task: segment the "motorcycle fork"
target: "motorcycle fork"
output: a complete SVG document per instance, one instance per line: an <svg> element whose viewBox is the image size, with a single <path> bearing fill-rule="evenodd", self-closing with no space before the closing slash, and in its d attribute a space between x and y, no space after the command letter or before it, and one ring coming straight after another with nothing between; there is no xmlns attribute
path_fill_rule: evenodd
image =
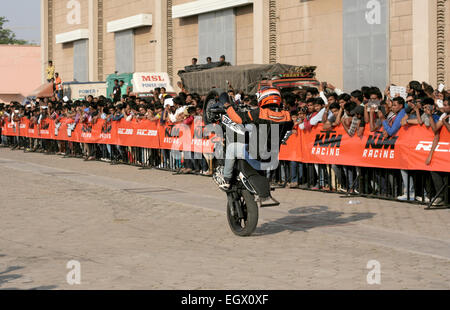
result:
<svg viewBox="0 0 450 310"><path fill-rule="evenodd" d="M244 213L241 206L239 194L238 196L237 192L233 192L232 194L231 192L232 207L231 212L234 217L235 213L236 212L240 220L244 218Z"/></svg>

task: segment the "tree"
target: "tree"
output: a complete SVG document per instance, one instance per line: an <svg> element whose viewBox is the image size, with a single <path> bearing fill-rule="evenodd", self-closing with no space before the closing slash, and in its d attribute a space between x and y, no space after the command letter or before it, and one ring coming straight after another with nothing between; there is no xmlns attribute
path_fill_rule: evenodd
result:
<svg viewBox="0 0 450 310"><path fill-rule="evenodd" d="M15 44L24 45L29 43L25 40L21 40L17 39L15 34L12 30L8 29L6 29L3 27L6 22L7 24L8 20L4 17L0 16L0 44Z"/></svg>

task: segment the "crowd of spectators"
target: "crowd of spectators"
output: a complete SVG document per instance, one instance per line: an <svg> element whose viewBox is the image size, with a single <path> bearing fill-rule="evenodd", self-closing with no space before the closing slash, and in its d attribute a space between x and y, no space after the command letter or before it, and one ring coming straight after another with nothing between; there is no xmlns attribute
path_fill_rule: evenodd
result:
<svg viewBox="0 0 450 310"><path fill-rule="evenodd" d="M284 109L289 111L295 123L294 134L302 130L308 130L321 124L325 130L341 125L349 136L362 136L367 127L371 132L380 131L386 137L395 135L402 126L426 126L434 132L438 142L440 130L450 130L450 118L449 93L441 88L435 90L429 84L412 81L406 87L406 100L398 94L390 94L390 85L383 91L376 87L363 87L350 93L346 93L329 83L320 83L319 88L311 88L282 91ZM175 95L168 94L165 89L158 88L153 91L150 97L140 98L124 95L119 81L117 81L111 98L87 96L85 100L72 101L57 96L30 101L23 105L16 102L0 104L0 122L10 121L18 122L22 116L28 118L31 124L38 126L44 123L46 119L59 120L64 117L72 119L75 123L94 123L100 119L110 122L118 121L123 119L140 121L144 120L191 124L196 116L203 116L204 103L208 100L207 96L188 92L179 84L181 92ZM314 164L281 161L279 170L270 174L272 181L291 188L311 188L317 190L345 192L358 194L367 183L373 193L389 195L400 200L416 200L425 203L435 196L443 186L447 174L438 172L414 171L401 171L373 168L364 168L349 166ZM138 148L110 145L100 145L15 137L2 136L2 145L8 145L14 149L21 148L29 152L41 151L50 153L52 144L56 153L64 155L76 154L78 150L86 160L96 160L124 162L133 157L133 161L138 164L148 163L150 157L153 166L175 169L180 173L194 173L210 175L213 169L211 159L206 156L194 156L192 160L185 160L172 154L170 150L146 150ZM234 90L230 84L228 94L237 105L245 106L249 109L256 108L258 104L256 95ZM400 190L395 192L393 184L397 174L401 180ZM436 200L435 205L442 204L444 197L443 191ZM364 179L365 184L361 184L362 176L369 175L368 171L377 176ZM433 149L427 160L428 165L432 161Z"/></svg>
<svg viewBox="0 0 450 310"><path fill-rule="evenodd" d="M206 98L196 94L179 93L175 98L168 94L164 88L156 88L152 93L152 97L138 98L121 94L120 82L116 80L116 85L112 94L111 98L87 96L85 100L70 101L66 96L61 100L56 96L49 98L39 98L26 102L24 106L18 102L0 104L0 115L1 122L19 122L22 117L28 118L32 127L42 126L49 119L54 120L57 125L62 118L73 119L72 128L75 128L76 124L95 124L100 118L108 123L121 120L130 121L134 120L139 121L145 120L176 123L180 122L189 125L193 122L195 116L202 116L203 112L202 102ZM121 146L99 145L84 143L67 143L58 140L56 154L61 155L75 154L77 150L81 149L83 158L87 160L101 159L107 161L112 159L122 162L129 160L131 153L136 153L130 148ZM13 149L22 148L29 152L43 151L48 153L52 151L49 145L54 142L43 139L17 137L9 137L2 135L2 145L10 145ZM200 161L201 170L197 169L198 173L209 174L209 169L204 159ZM182 173L188 173L194 171L196 167L182 167ZM144 157L150 157L141 153L136 163L142 163Z"/></svg>
<svg viewBox="0 0 450 310"><path fill-rule="evenodd" d="M435 134L435 140L439 142L440 130L450 130L450 118L449 93L442 89L434 90L430 84L411 81L406 87L406 98L390 93L391 84L383 91L376 87L363 87L350 93L345 93L331 84L321 83L319 88L309 88L304 91L284 92L283 97L286 109L290 110L291 115L295 122L295 132L299 130L307 130L321 123L325 131L341 124L349 136L362 136L367 127L372 132L382 132L384 138L394 136L402 126L413 126L422 125L431 129ZM329 165L314 164L316 176L313 189L334 190L343 192L358 193L360 187L359 176L370 168L331 165L331 170ZM416 200L426 202L443 187L445 174L437 172L417 172L400 170L402 188L401 193L396 199L403 200ZM288 166L290 171L290 187L297 187L307 182L303 176L302 163L294 162L282 162L281 166ZM386 192L394 176L391 171L388 176L381 174L369 181L372 191ZM286 182L286 169L281 169L281 181ZM426 160L427 166L432 162L433 149ZM426 184L416 185L414 180L424 179ZM443 203L443 194L435 201L436 205ZM331 172L335 175L334 181L328 176ZM333 189L331 181L336 183ZM425 178L419 178L419 173Z"/></svg>

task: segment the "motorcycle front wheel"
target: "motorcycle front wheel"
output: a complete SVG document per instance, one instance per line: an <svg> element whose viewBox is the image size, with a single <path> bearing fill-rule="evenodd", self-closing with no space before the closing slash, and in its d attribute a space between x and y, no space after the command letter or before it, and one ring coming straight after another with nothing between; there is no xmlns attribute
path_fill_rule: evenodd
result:
<svg viewBox="0 0 450 310"><path fill-rule="evenodd" d="M242 190L239 194L236 195L237 197L233 199L228 198L227 213L227 217L229 225L232 231L235 235L243 237L250 236L255 230L257 226L258 222L258 207L253 194L246 190ZM243 214L243 218L240 217L236 209L233 205L233 201L238 204L241 208Z"/></svg>

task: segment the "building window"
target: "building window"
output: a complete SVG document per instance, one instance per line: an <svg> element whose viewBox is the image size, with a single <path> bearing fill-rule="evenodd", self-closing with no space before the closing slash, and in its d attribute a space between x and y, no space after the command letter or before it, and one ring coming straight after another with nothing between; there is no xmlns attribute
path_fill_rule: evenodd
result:
<svg viewBox="0 0 450 310"><path fill-rule="evenodd" d="M344 90L349 91L357 89L364 85L373 86L377 86L381 89L384 89L387 83L388 69L388 41L387 26L389 22L388 17L388 0L343 0L343 35L344 69Z"/></svg>
<svg viewBox="0 0 450 310"><path fill-rule="evenodd" d="M235 64L236 55L235 18L235 13L234 9L227 9L198 15L199 43L199 63L205 63L208 56L212 57L213 61L218 61L221 55L226 55L226 61Z"/></svg>
<svg viewBox="0 0 450 310"><path fill-rule="evenodd" d="M124 30L126 31L115 32L115 58L116 70L119 74L124 73L134 73L134 29Z"/></svg>
<svg viewBox="0 0 450 310"><path fill-rule="evenodd" d="M88 42L87 38L82 40L78 40L73 42L73 51L74 59L73 63L74 67L73 74L74 81L85 82L89 81L89 75L88 70L89 66L88 55Z"/></svg>

